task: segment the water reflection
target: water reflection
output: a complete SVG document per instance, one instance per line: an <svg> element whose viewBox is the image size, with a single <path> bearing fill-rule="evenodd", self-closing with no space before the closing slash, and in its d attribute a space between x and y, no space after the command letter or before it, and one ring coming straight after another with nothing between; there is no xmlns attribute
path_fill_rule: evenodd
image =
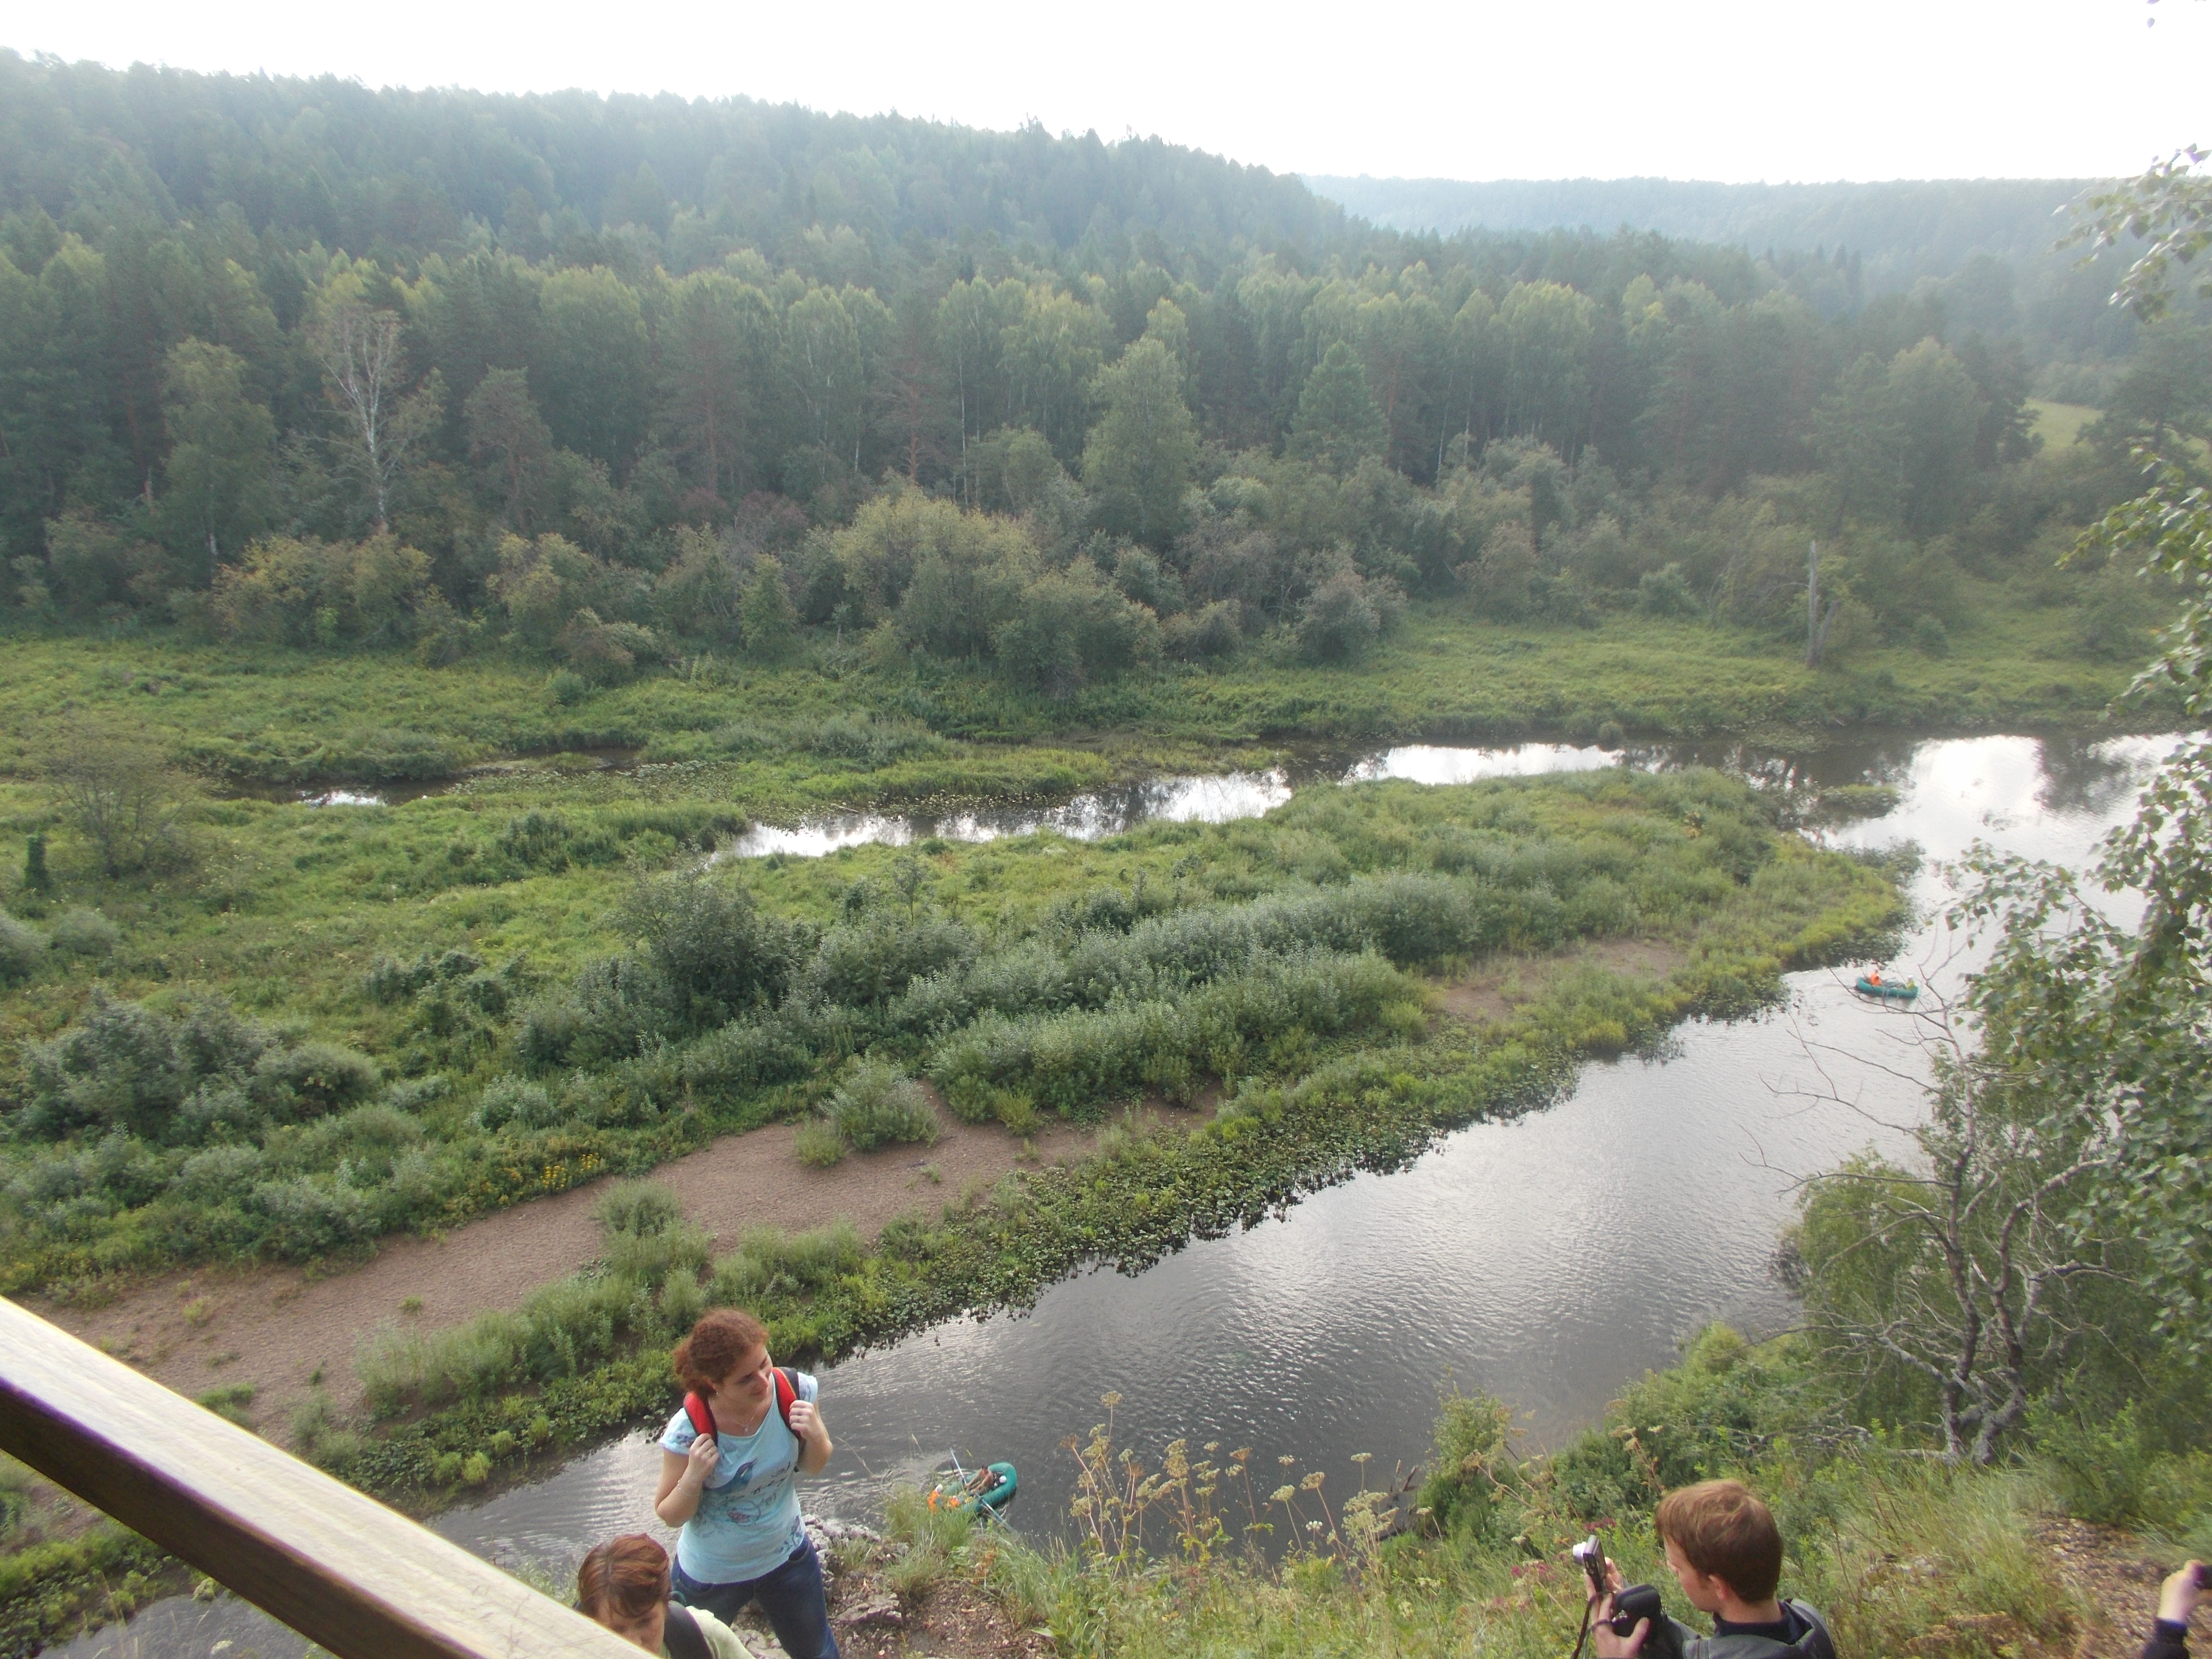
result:
<svg viewBox="0 0 2212 1659"><path fill-rule="evenodd" d="M836 813L788 827L755 825L717 854L725 858L748 858L775 854L800 857L819 857L842 847L873 843L903 846L930 838L973 843L1048 829L1078 840L1100 839L1149 821L1218 823L1261 815L1290 799L1292 786L1285 772L1273 772L1158 777L1112 790L1085 793L1057 806L984 808L943 814Z"/></svg>

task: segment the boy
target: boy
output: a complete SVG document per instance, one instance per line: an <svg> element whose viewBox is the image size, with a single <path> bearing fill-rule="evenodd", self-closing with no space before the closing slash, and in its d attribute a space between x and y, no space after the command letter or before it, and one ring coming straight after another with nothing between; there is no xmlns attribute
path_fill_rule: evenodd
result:
<svg viewBox="0 0 2212 1659"><path fill-rule="evenodd" d="M1675 1491L1663 1498L1654 1520L1669 1565L1691 1606L1713 1617L1715 1633L1710 1638L1669 1620L1674 1643L1651 1642L1655 1652L1669 1646L1689 1659L1836 1659L1832 1638L1819 1614L1804 1603L1777 1598L1784 1545L1769 1509L1740 1481L1712 1480ZM1593 1610L1599 1659L1623 1659L1642 1653L1651 1633L1644 1620L1626 1638L1614 1635L1609 1624L1610 1593ZM1610 1591L1624 1587L1619 1570L1608 1559L1607 1573Z"/></svg>

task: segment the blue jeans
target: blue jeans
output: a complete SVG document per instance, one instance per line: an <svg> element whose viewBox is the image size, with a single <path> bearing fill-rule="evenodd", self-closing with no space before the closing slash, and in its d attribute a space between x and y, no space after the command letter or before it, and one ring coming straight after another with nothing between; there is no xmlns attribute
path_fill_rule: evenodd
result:
<svg viewBox="0 0 2212 1659"><path fill-rule="evenodd" d="M757 1600L779 1642L792 1659L839 1659L839 1650L829 1623L823 1574L811 1540L805 1540L781 1565L756 1579L726 1583L702 1583L692 1578L672 1560L672 1599L689 1607L703 1608L729 1624L752 1601Z"/></svg>

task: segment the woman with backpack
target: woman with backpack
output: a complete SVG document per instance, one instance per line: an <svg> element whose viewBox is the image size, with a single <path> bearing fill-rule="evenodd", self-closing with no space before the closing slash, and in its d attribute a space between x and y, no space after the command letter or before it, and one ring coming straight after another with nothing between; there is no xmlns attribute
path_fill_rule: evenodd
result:
<svg viewBox="0 0 2212 1659"><path fill-rule="evenodd" d="M819 1386L813 1376L773 1365L763 1324L745 1312L725 1308L706 1314L673 1352L673 1367L689 1393L659 1443L664 1454L654 1510L665 1524L680 1528L672 1575L673 1600L689 1608L706 1610L726 1623L756 1600L791 1659L840 1659L830 1626L822 1565L802 1526L794 1478L823 1469L834 1448L816 1406Z"/></svg>
<svg viewBox="0 0 2212 1659"><path fill-rule="evenodd" d="M578 1570L577 1606L586 1616L648 1652L669 1659L753 1659L749 1650L727 1626L712 1614L670 1604L671 1565L663 1547L645 1534L629 1534L604 1542L588 1553Z"/></svg>

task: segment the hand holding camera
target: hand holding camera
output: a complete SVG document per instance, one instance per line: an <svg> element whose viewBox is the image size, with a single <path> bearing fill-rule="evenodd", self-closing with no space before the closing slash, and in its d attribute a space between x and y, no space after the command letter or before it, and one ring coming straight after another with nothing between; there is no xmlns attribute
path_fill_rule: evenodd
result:
<svg viewBox="0 0 2212 1659"><path fill-rule="evenodd" d="M2157 1617L2161 1620L2185 1626L2211 1585L2205 1564L2191 1559L2166 1579L2161 1586Z"/></svg>
<svg viewBox="0 0 2212 1659"><path fill-rule="evenodd" d="M1594 1534L1573 1547L1573 1557L1583 1569L1589 1585L1589 1629L1594 1638L1593 1650L1599 1659L1675 1659L1678 1650L1675 1626L1665 1617L1661 1593L1650 1584L1626 1584L1618 1566L1604 1555L1600 1540Z"/></svg>

